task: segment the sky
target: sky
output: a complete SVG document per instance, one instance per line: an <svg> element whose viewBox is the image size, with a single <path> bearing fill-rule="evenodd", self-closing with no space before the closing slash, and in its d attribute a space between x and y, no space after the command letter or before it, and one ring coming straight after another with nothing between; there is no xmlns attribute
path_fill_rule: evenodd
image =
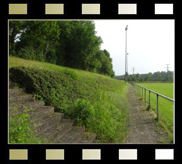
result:
<svg viewBox="0 0 182 164"><path fill-rule="evenodd" d="M166 71L167 64L169 64L169 71L174 71L174 27L174 20L94 20L95 26L96 35L101 37L103 41L101 45L101 50L105 49L109 52L112 59L113 69L116 75L125 75L125 53L126 33L125 28L128 24L127 37L127 42L128 64L128 73L133 75L133 66L135 69L134 74L138 73L140 74L147 73L151 72L152 73L159 71Z"/></svg>

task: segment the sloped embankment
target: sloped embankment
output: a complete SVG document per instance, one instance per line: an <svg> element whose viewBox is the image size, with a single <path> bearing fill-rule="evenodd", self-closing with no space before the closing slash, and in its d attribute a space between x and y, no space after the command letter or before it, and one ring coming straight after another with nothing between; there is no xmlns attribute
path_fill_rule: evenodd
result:
<svg viewBox="0 0 182 164"><path fill-rule="evenodd" d="M76 124L85 126L88 131L91 132L96 133L98 138L99 142L106 143L122 143L127 135L127 131L128 103L126 96L127 90L127 84L124 84L124 82L104 76L84 71L75 70L67 68L61 67L55 66L57 68L56 70L52 69L49 70L45 68L37 68L36 63L35 68L31 62L31 66L28 66L29 60L24 61L27 65L23 68L19 62L19 67L13 67L9 69L10 80L16 83L20 87L24 88L27 93L33 94L33 97L44 101L45 105L54 107L55 112L59 112L64 113L64 116L69 119L74 119ZM18 65L18 59L15 65ZM54 68L53 64L50 68Z"/></svg>

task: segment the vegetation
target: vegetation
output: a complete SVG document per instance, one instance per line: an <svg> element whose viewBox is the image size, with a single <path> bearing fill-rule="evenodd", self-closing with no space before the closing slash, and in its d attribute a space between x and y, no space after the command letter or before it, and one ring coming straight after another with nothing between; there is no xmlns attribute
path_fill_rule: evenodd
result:
<svg viewBox="0 0 182 164"><path fill-rule="evenodd" d="M173 72L171 71L166 72L162 71L160 72L159 70L158 72L150 73L152 72L145 74L140 74L138 73L133 75L129 75L128 77L128 81L138 81L142 82L142 81L146 82L147 81L151 81L155 82L155 81L159 82L157 81L168 82L173 82ZM116 79L120 79L124 80L125 79L125 75L121 75L123 76L115 76Z"/></svg>
<svg viewBox="0 0 182 164"><path fill-rule="evenodd" d="M172 141L173 133L173 102L170 101L163 98L159 96L159 120L161 124L166 130L170 136ZM167 97L172 98L173 98L173 83L136 83L144 87L159 93ZM151 94L150 96L151 100L151 107L155 112L156 114L157 110L157 101L156 94L152 93ZM146 90L146 99L148 103L149 98L149 94ZM143 90L143 95L145 94Z"/></svg>
<svg viewBox="0 0 182 164"><path fill-rule="evenodd" d="M67 117L76 119L77 124L87 126L88 131L96 133L100 141L100 142L107 143L123 142L127 134L128 101L126 97L127 91L127 84L124 84L124 81L119 81L110 77L84 71L63 67L48 63L32 61L13 57L9 57L9 74L10 80L17 83L20 87L24 87L26 91L34 94L34 97L42 99L45 101L46 105L50 105L54 106L57 112L64 112Z"/></svg>
<svg viewBox="0 0 182 164"><path fill-rule="evenodd" d="M107 75L113 77L114 73L112 66L112 60L108 51L106 50L100 50L100 46L103 41L102 41L101 37L96 36L95 26L93 21L9 21L9 55L26 59L52 63L58 65L80 69L102 74Z"/></svg>
<svg viewBox="0 0 182 164"><path fill-rule="evenodd" d="M27 107L23 112L22 114L17 114L12 117L10 117L9 122L9 143L43 143L47 143L46 139L41 138L41 139L36 137L36 132L37 131L33 130L34 126L34 124L30 122L29 117L28 111L33 110L32 108L28 109ZM17 111L17 110L16 106L14 110Z"/></svg>

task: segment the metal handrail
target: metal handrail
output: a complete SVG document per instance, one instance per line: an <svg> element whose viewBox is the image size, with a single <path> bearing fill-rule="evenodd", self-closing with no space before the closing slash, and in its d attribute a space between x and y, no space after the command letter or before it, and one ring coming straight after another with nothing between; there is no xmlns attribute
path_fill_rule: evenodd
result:
<svg viewBox="0 0 182 164"><path fill-rule="evenodd" d="M174 102L174 100L161 94L149 89L137 84L133 83L133 84L141 87L153 93L157 94L162 97L169 100Z"/></svg>
<svg viewBox="0 0 182 164"><path fill-rule="evenodd" d="M164 98L173 102L174 102L174 100L161 94L149 89L137 84L130 82L133 86L134 86L134 85L142 88L142 100L143 98L143 89L145 89L145 103L146 101L146 90L150 91L149 92L149 109L150 107L150 92L151 92L157 95L157 121L159 118L159 114L158 110L159 112L158 101L159 103L158 98L160 96Z"/></svg>

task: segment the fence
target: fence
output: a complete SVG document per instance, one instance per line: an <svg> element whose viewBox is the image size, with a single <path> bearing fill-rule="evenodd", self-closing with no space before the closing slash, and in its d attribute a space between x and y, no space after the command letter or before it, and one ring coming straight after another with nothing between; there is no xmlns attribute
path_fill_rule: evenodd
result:
<svg viewBox="0 0 182 164"><path fill-rule="evenodd" d="M156 92L142 86L134 83L131 83L134 88L140 93L141 93L142 99L143 101L143 97L146 103L146 91L150 92L149 93L149 109L151 105L151 92L155 94L156 94L156 98L157 100L156 104L157 108L157 121L159 118L159 96L164 98L170 101L174 102L174 100L170 98ZM144 89L144 93L143 91Z"/></svg>

